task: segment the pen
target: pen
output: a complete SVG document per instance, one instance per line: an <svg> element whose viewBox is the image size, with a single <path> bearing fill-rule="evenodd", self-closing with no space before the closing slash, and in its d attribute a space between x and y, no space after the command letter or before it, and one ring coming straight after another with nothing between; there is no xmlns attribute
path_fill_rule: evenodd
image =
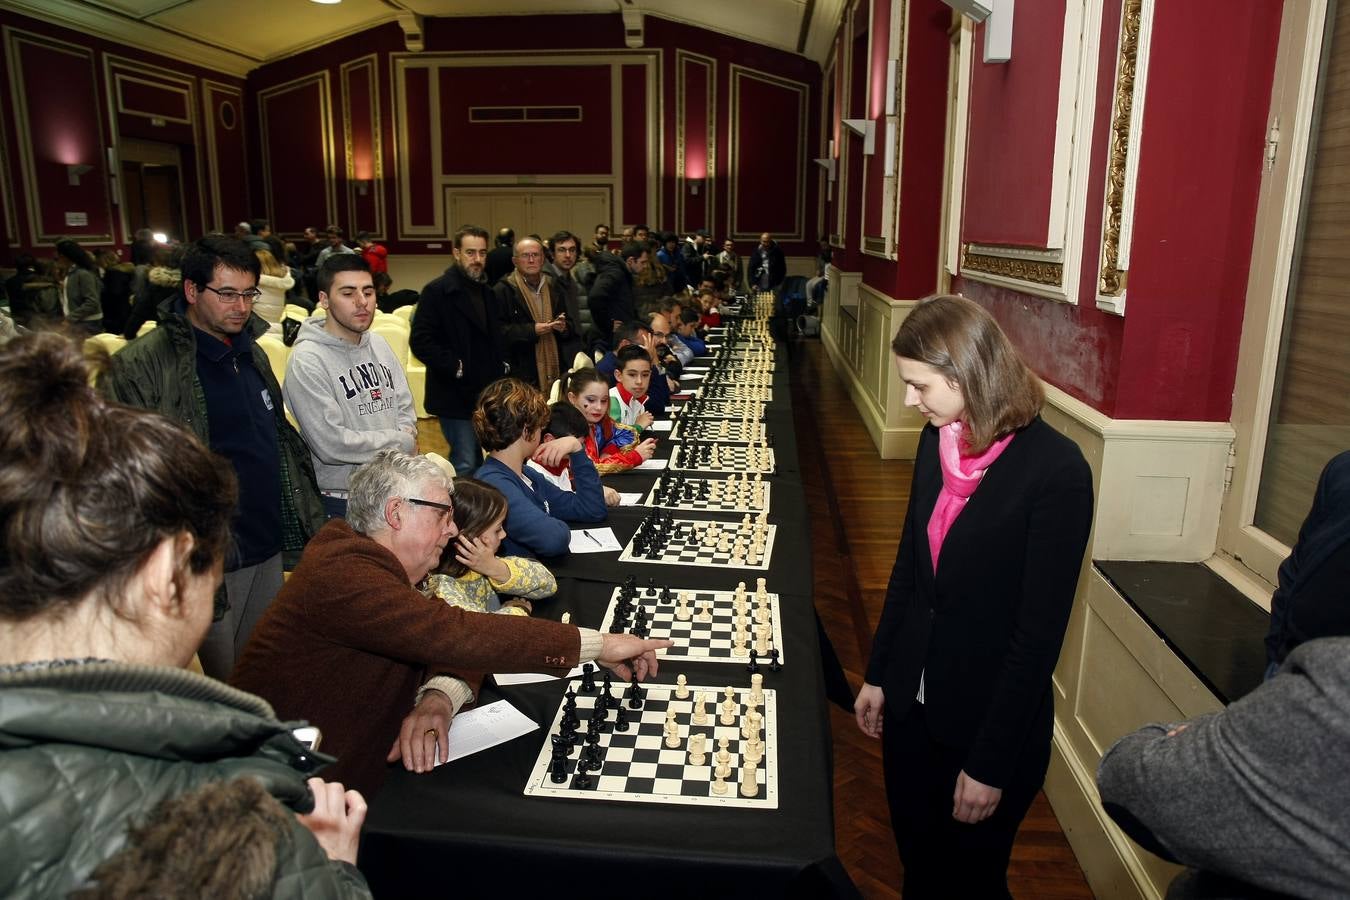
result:
<svg viewBox="0 0 1350 900"><path fill-rule="evenodd" d="M583 534L594 542L598 545L603 547L603 544L588 531L590 530L583 530Z"/></svg>

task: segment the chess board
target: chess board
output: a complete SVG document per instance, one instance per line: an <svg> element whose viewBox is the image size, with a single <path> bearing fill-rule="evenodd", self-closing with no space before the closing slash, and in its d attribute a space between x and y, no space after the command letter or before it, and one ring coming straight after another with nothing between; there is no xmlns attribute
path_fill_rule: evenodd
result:
<svg viewBox="0 0 1350 900"><path fill-rule="evenodd" d="M677 421L670 435L671 440L683 439L715 441L721 443L740 443L761 442L766 439L767 432L763 423L724 419L706 420L691 417Z"/></svg>
<svg viewBox="0 0 1350 900"><path fill-rule="evenodd" d="M716 591L669 588L671 600L663 603L661 588L638 588L633 602L641 606L647 626L647 637L655 639L672 638L676 646L657 652L663 660L747 664L750 652L734 652L735 612L734 591ZM778 650L778 664L785 664L785 652L781 629L778 593L769 592L767 596L767 617L770 628L770 650ZM755 592L746 593L746 617L749 622L749 646L753 648L755 626L761 622ZM613 627L623 588L615 587L599 631L606 634ZM695 613L688 620L681 621L677 615L680 594L686 594ZM707 603L711 608L711 619L705 620L697 616ZM767 669L765 657L760 655L761 667Z"/></svg>
<svg viewBox="0 0 1350 900"><path fill-rule="evenodd" d="M741 419L747 417L756 420L762 420L765 412L765 405L762 401L691 398L686 404L691 402L696 404L695 409L696 415L700 417ZM677 411L682 416L685 407L680 407Z"/></svg>
<svg viewBox="0 0 1350 900"><path fill-rule="evenodd" d="M737 444L717 445L717 460L714 464L711 459L711 451L703 452L717 442L695 442L686 440L674 451L668 467L673 470L695 471L713 473L750 473L773 474L776 468L776 458L772 447L763 447L758 451L756 460L752 462L750 446Z"/></svg>
<svg viewBox="0 0 1350 900"><path fill-rule="evenodd" d="M611 730L601 733L598 745L603 757L599 770L591 772L592 786L584 789L573 786L578 760L586 744L573 747L566 761L566 781L554 784L549 773L553 736L560 734L564 703L560 704L524 790L526 796L745 808L776 809L778 805L776 719L776 697L774 689L763 689L762 724L763 758L755 763L759 791L755 797L743 797L739 789L742 773L744 741L740 730L749 689L735 689L735 724L721 725L720 706L726 689L689 685L689 699L676 699L674 685L646 684L641 710L628 709L631 719L627 732L612 731L615 711L606 714ZM730 771L725 780L727 791L722 796L712 792L718 739L727 739ZM594 710L601 686L597 684L595 693L576 695L581 737ZM689 762L688 740L692 733L702 733L708 741L704 765L696 766ZM670 707L674 707L681 741L675 749L664 744L664 724ZM695 699L700 692L715 698L707 703L707 725L693 725L691 721ZM615 684L611 696L622 698L623 684Z"/></svg>
<svg viewBox="0 0 1350 900"><path fill-rule="evenodd" d="M750 482L739 482L747 486L739 489L733 479L714 479L694 478L677 474L662 476L643 501L644 505L684 511L743 513L758 513L770 509L771 485L767 482L761 482L763 494L762 503L754 503L754 489ZM713 493L719 485L727 493L720 497L714 497ZM669 497L671 493L677 494L674 498Z"/></svg>
<svg viewBox="0 0 1350 900"><path fill-rule="evenodd" d="M758 564L750 564L747 557L745 562L733 565L730 551L720 551L715 547L704 546L700 538L700 529L709 526L709 522L684 519L672 519L661 531L662 546L650 552L655 555L640 554L635 547L637 535L626 545L619 558L619 562L690 565L708 567L728 567L740 569L767 570L772 556L777 524L767 524L764 551ZM748 545L752 538L753 526L748 527L740 523L718 523L733 541L737 534L743 535Z"/></svg>
<svg viewBox="0 0 1350 900"><path fill-rule="evenodd" d="M702 384L694 389L695 395L711 400L748 400L768 402L773 400L773 391L771 387L763 386L728 384L724 383L715 385Z"/></svg>

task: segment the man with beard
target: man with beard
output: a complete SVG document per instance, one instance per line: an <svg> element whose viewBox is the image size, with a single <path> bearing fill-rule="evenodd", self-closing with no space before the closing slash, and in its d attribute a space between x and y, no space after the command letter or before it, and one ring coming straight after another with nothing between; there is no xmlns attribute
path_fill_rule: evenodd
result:
<svg viewBox="0 0 1350 900"><path fill-rule="evenodd" d="M562 349L577 340L576 321L566 306L563 292L552 278L543 272L545 257L542 242L528 236L516 243L513 259L514 270L494 285L493 292L497 299L504 349L512 376L540 388L546 395L564 370Z"/></svg>
<svg viewBox="0 0 1350 900"><path fill-rule="evenodd" d="M581 334L582 328L581 311L585 290L576 277L576 269L580 258L579 239L572 233L564 230L554 234L550 240L553 256L552 262L545 266L545 271L554 277L556 286L562 292L565 308L575 336L560 342L563 370L569 368L576 354L585 348L585 337Z"/></svg>
<svg viewBox="0 0 1350 900"><path fill-rule="evenodd" d="M444 274L424 287L411 330L410 350L427 368L425 403L427 411L437 416L450 449L457 478L471 475L483 458L471 421L480 391L489 383L507 373L499 343L500 328L496 302L483 276L487 255L488 232L479 226L465 225L455 234L453 242L454 263Z"/></svg>
<svg viewBox="0 0 1350 900"><path fill-rule="evenodd" d="M384 336L369 331L376 310L377 296L369 266L361 255L346 254L330 257L317 273L318 304L328 315L309 319L302 324L290 355L283 387L284 399L309 447L324 507L330 517L346 516L349 479L356 468L387 448L416 453L416 410L403 368Z"/></svg>

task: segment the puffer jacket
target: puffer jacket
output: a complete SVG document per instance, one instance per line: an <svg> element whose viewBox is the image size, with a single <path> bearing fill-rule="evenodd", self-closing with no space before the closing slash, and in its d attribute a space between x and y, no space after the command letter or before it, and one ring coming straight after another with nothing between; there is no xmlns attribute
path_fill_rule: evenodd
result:
<svg viewBox="0 0 1350 900"><path fill-rule="evenodd" d="M258 288L263 294L254 302L254 312L270 324L279 323L283 315L287 292L294 288L295 280L289 271L283 276L274 276L264 273L259 276Z"/></svg>
<svg viewBox="0 0 1350 900"><path fill-rule="evenodd" d="M289 732L296 723L279 723L265 700L185 670L99 661L64 662L0 670L0 855L0 895L9 898L65 897L86 880L96 866L125 846L128 824L143 824L158 802L210 782L252 776L286 808L308 813L314 806L305 778L331 759L304 748ZM298 820L290 840L279 843L274 898L370 897L362 875L350 864L333 862Z"/></svg>
<svg viewBox="0 0 1350 900"><path fill-rule="evenodd" d="M100 390L112 399L130 406L157 411L188 426L204 445L210 446L210 432L205 397L197 376L195 335L185 313L185 300L179 294L163 302L158 309L161 326L130 342L111 358L109 371L100 382ZM287 569L294 567L305 544L326 521L311 462L309 448L285 416L282 393L265 352L255 341L252 348L253 364L266 385L271 398L280 445L282 496L283 562ZM267 323L254 313L246 325L254 338L268 331Z"/></svg>

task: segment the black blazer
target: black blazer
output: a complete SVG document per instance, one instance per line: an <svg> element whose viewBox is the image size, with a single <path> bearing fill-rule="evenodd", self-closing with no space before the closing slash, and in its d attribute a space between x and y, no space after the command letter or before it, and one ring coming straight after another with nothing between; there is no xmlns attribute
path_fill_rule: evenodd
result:
<svg viewBox="0 0 1350 900"><path fill-rule="evenodd" d="M867 682L882 687L892 718L902 718L916 694L922 672L925 690L925 719L933 740L967 754L963 769L978 782L1004 788L1020 754L1048 744L1054 721L1050 677L1059 655L1091 527L1093 501L1092 474L1077 445L1038 418L1016 435L989 470L944 539L937 574L933 570L926 527L942 485L937 431L930 425L921 433L907 515L867 673Z"/></svg>
<svg viewBox="0 0 1350 900"><path fill-rule="evenodd" d="M427 369L425 405L429 413L454 419L469 419L474 411L479 393L489 383L503 376L506 372L501 348L497 306L491 290L486 284L471 283L453 266L424 288L411 326L410 349ZM471 292L480 294L481 305L471 296Z"/></svg>

